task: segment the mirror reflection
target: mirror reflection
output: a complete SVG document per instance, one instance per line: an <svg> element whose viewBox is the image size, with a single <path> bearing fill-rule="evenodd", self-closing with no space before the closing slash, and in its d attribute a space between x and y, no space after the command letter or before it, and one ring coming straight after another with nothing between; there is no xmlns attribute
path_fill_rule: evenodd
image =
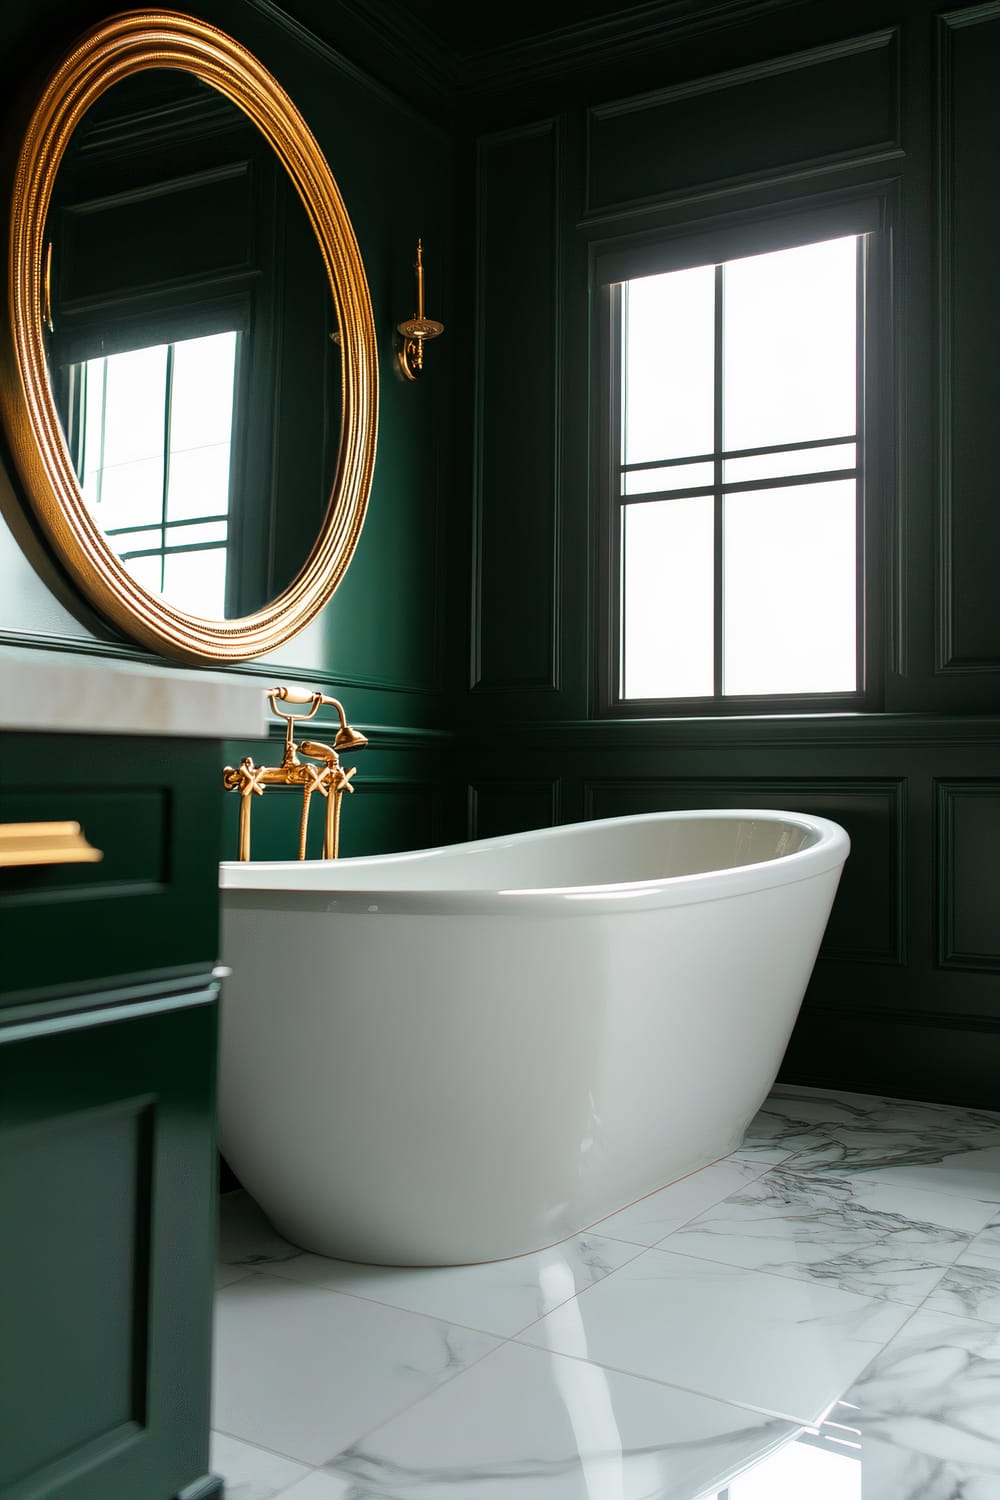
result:
<svg viewBox="0 0 1000 1500"><path fill-rule="evenodd" d="M112 86L77 127L60 168L46 227L51 252L48 351L49 375L83 498L109 546L144 589L195 615L221 619L251 614L279 595L299 572L322 525L336 471L340 437L341 377L336 313L316 237L294 187L263 137L235 105L195 77L177 70L151 69Z"/></svg>

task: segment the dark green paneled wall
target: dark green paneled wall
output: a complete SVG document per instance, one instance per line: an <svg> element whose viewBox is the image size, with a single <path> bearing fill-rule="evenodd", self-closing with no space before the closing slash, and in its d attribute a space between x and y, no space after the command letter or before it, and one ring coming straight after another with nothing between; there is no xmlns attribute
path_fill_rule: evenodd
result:
<svg viewBox="0 0 1000 1500"><path fill-rule="evenodd" d="M925 0L895 3L762 7L757 21L630 50L625 34L602 68L582 36L562 71L541 83L537 58L482 102L478 161L477 325L480 332L473 543L473 641L505 643L490 653L488 681L474 662L464 703L472 833L661 808L768 805L814 811L842 821L855 845L816 973L785 1066L790 1078L1000 1106L1000 874L995 855L1000 749L1000 622L995 585L997 530L993 442L1000 299L991 262L998 226L993 180L1000 141L1000 6L990 3L952 12ZM603 721L594 712L602 578L595 447L595 368L602 354L588 269L597 255L867 193L880 197L891 222L891 293L879 436L885 459L874 490L884 557L875 559L884 642L872 667L885 683L879 713L831 718ZM532 278L518 359L490 335L512 293L504 268ZM533 226L512 254L505 217L492 209L516 199L516 224ZM552 681L522 674L520 663L551 651Z"/></svg>

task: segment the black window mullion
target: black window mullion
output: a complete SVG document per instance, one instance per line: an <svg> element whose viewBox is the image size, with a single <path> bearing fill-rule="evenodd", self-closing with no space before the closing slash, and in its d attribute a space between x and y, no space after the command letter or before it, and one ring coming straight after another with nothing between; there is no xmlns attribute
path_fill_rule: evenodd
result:
<svg viewBox="0 0 1000 1500"><path fill-rule="evenodd" d="M168 543L165 548L133 549L127 550L118 554L121 560L127 560L145 557L165 557L165 555L173 555L197 553L205 553L213 551L223 551L227 545L224 540L210 543Z"/></svg>
<svg viewBox="0 0 1000 1500"><path fill-rule="evenodd" d="M185 518L167 522L166 531L172 531L179 528L216 523L220 522L225 523L228 519L228 513L218 514ZM156 523L110 528L106 528L104 536L114 537L145 532L157 529Z"/></svg>
<svg viewBox="0 0 1000 1500"><path fill-rule="evenodd" d="M722 489L723 467L723 330L724 294L723 265L716 265L715 271L714 382L714 440L713 471L714 497L714 640L713 696L718 699L723 693L723 498Z"/></svg>
<svg viewBox="0 0 1000 1500"><path fill-rule="evenodd" d="M101 404L99 446L99 460L97 472L97 482L96 503L100 504L103 499L103 484L105 465L105 458L107 415L108 360L105 356L102 360L101 381Z"/></svg>
<svg viewBox="0 0 1000 1500"><path fill-rule="evenodd" d="M736 450L721 450L719 455L722 459L727 460L844 445L858 441L858 431L851 434L817 438ZM712 462L717 453L707 453L674 458L649 460L632 463L621 463L620 470L624 474L650 469L683 466Z"/></svg>
<svg viewBox="0 0 1000 1500"><path fill-rule="evenodd" d="M801 474L774 475L751 480L725 482L686 489L652 491L626 496L622 495L620 501L622 508L656 501L714 495L718 488L724 494L739 493L837 481L847 479L857 479L860 471L857 467L848 469L815 471Z"/></svg>
<svg viewBox="0 0 1000 1500"><path fill-rule="evenodd" d="M167 346L165 370L164 413L164 435L163 474L161 496L161 592L166 589L165 568L167 545L167 502L170 473L171 428L172 414L174 363L174 344L170 342Z"/></svg>

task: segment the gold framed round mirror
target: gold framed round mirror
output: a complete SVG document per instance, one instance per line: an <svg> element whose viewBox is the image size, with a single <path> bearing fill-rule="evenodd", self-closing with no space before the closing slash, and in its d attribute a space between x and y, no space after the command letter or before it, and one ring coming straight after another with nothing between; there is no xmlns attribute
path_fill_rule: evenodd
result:
<svg viewBox="0 0 1000 1500"><path fill-rule="evenodd" d="M71 583L96 611L133 641L176 659L200 662L237 662L270 652L302 630L331 597L350 561L364 520L375 458L378 397L377 353L370 295L353 227L323 154L301 115L279 84L254 56L223 32L182 13L136 11L115 16L83 35L51 75L28 122L16 168L10 216L7 307L0 339L0 401L8 442L32 516ZM278 593L227 619L190 609L190 597L155 585L137 559L195 551L194 545L166 544L167 486L164 478L159 549L122 546L121 533L140 543L149 528L141 516L135 525L102 526L73 428L89 431L86 404L79 400L69 421L63 381L54 379L52 359L51 217L59 173L87 115L114 88L156 70L175 70L230 102L260 133L300 201L320 255L331 324L320 332L325 348L337 350L339 397L330 416L334 434L328 468L332 481L317 535L302 544L306 555L278 585ZM176 399L177 409L196 413L225 406L225 400L200 398L196 387ZM232 370L240 361L211 338L201 339L213 349L207 378L218 386L220 359ZM205 519L186 506L176 521L189 538L208 535ZM69 384L77 394L97 377L78 353ZM239 472L227 470L222 483L233 509L239 511ZM169 370L178 352L154 319ZM107 400L109 357L101 361L102 399ZM134 363L117 376L120 385L134 383ZM296 505L295 492L277 497L284 508ZM132 197L145 202L149 193L133 184ZM164 475L170 467L170 453L162 455ZM223 181L218 167L205 180Z"/></svg>

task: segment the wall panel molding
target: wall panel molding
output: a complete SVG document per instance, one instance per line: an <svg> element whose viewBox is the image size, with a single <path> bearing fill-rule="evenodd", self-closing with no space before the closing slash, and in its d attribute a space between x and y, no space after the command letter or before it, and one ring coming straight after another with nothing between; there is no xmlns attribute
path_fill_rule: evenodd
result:
<svg viewBox="0 0 1000 1500"><path fill-rule="evenodd" d="M692 718L659 718L551 719L540 722L508 715L503 726L508 741L529 742L533 748L562 753L711 750L741 753L750 750L900 749L907 751L933 747L982 747L992 751L1000 748L1000 715L964 715L885 713L848 713L831 715ZM476 748L489 749L495 741L495 731L469 736Z"/></svg>
<svg viewBox="0 0 1000 1500"><path fill-rule="evenodd" d="M520 781L480 781L468 785L468 837L474 839L555 826L560 820L561 781L559 777L551 779L536 779Z"/></svg>
<svg viewBox="0 0 1000 1500"><path fill-rule="evenodd" d="M931 1100L993 1110L1000 1106L1000 1021L959 1011L951 1013L889 1008L877 1005L847 1006L836 1003L813 1004L807 996L779 1074L780 1082L853 1090L898 1099Z"/></svg>
<svg viewBox="0 0 1000 1500"><path fill-rule="evenodd" d="M455 738L453 731L402 725L371 725L366 722L364 728L369 731L369 748L380 751L391 750L428 750L437 753L450 747ZM339 727L339 720L319 716L309 722L309 736L333 740ZM282 746L285 736L285 725L274 719L267 725L267 739ZM352 715L352 721L357 726L358 718Z"/></svg>
<svg viewBox="0 0 1000 1500"><path fill-rule="evenodd" d="M1000 872L995 855L1000 839L1000 780L965 779L936 781L936 852L938 904L937 961L941 968L1000 973Z"/></svg>
<svg viewBox="0 0 1000 1500"><path fill-rule="evenodd" d="M846 962L900 966L905 963L906 781L902 778L773 778L677 778L653 779L588 779L583 788L585 816L591 818L660 810L708 808L768 808L811 813L843 824L853 843L821 950L823 958Z"/></svg>
<svg viewBox="0 0 1000 1500"><path fill-rule="evenodd" d="M867 997L861 1005L852 1005L849 998L843 1002L816 1001L809 1004L809 1013L812 1018L843 1025L846 1014L850 1014L852 1027L859 1019L862 1024L893 1027L924 1028L932 1030L980 1033L990 1035L1000 1033L1000 1015L990 1016L982 1014L873 1005Z"/></svg>
<svg viewBox="0 0 1000 1500"><path fill-rule="evenodd" d="M560 186L560 124L554 117L480 139L477 157L477 240L475 464L474 472L471 688L476 692L522 689L553 691L559 687L558 637L562 362Z"/></svg>
<svg viewBox="0 0 1000 1500"><path fill-rule="evenodd" d="M901 139L898 29L891 29L713 75L588 110L585 219L644 204L663 203L735 187L748 189L845 165L876 162L902 155Z"/></svg>
<svg viewBox="0 0 1000 1500"><path fill-rule="evenodd" d="M1000 123L993 102L1000 63L1000 5L991 4L957 11L937 18L937 97L936 216L938 364L937 603L935 670L938 674L1000 673L1000 625L995 608L995 554L1000 541L1000 525L993 500L994 465L992 376L1000 321L996 312L994 247L1000 234L1000 210L995 193L988 189L1000 147Z"/></svg>
<svg viewBox="0 0 1000 1500"><path fill-rule="evenodd" d="M356 796L345 799L341 836L348 856L355 851L365 854L402 851L435 846L443 841L443 789L439 783L425 777L408 778L371 775L362 781L359 774ZM398 806L390 810L387 804L394 800ZM370 808L364 807L369 798L374 799ZM387 846L386 834L392 834Z"/></svg>

